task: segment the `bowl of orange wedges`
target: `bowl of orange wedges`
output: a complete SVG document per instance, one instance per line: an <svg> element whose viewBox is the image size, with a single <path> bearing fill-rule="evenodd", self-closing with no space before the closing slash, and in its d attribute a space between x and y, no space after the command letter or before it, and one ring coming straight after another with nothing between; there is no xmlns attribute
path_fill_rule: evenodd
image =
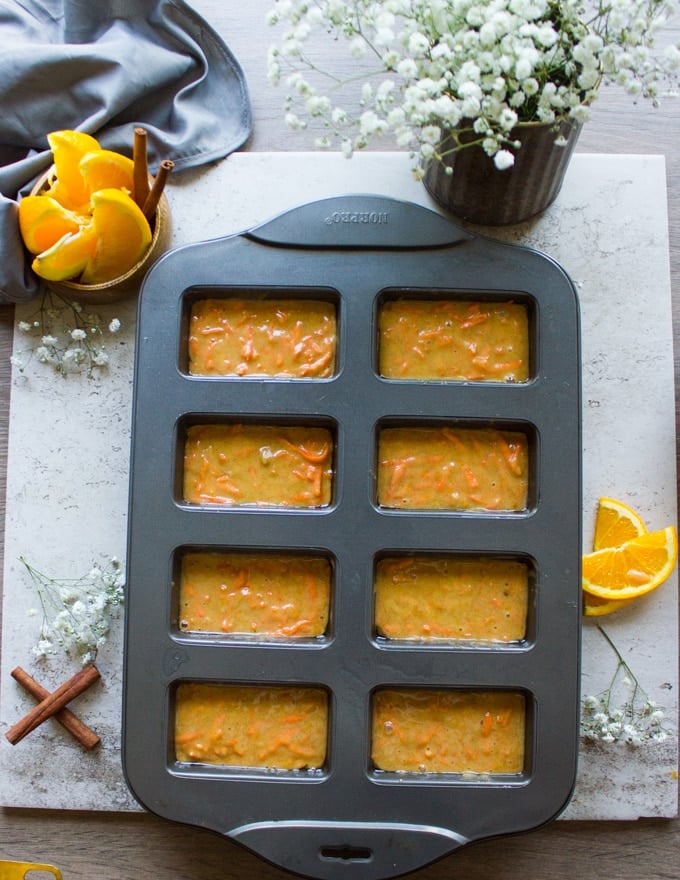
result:
<svg viewBox="0 0 680 880"><path fill-rule="evenodd" d="M649 531L642 517L627 504L619 500L606 496L600 498L597 508L592 552L585 554L582 561L583 613L588 617L599 617L611 614L646 596L666 582L675 569L678 559L678 539L675 525L668 525L661 529Z"/></svg>
<svg viewBox="0 0 680 880"><path fill-rule="evenodd" d="M102 148L95 138L83 132L68 130L52 132L47 137L54 163L19 203L18 214L19 226L24 244L32 256L31 268L53 291L70 300L95 304L118 301L137 292L144 276L153 263L168 248L170 237L170 213L167 198L162 190L173 162L162 163L156 178L149 175L146 154L146 131L136 128L132 157Z"/></svg>

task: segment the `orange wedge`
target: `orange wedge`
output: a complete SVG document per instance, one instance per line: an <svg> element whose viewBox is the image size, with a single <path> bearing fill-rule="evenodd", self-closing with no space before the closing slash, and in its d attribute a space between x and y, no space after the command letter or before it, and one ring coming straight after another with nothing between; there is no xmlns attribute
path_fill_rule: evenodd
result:
<svg viewBox="0 0 680 880"><path fill-rule="evenodd" d="M639 515L631 508L623 502L603 496L599 501L596 519L593 547L595 551L607 548L619 547L624 543L643 534L647 531L645 524Z"/></svg>
<svg viewBox="0 0 680 880"><path fill-rule="evenodd" d="M96 248L84 268L80 280L83 284L97 284L112 280L128 272L142 257L151 244L152 236L149 224L141 210L130 196L121 190L108 188L93 193L91 197L93 225L96 235Z"/></svg>
<svg viewBox="0 0 680 880"><path fill-rule="evenodd" d="M36 256L32 264L33 269L37 275L49 281L62 281L77 278L93 256L97 242L97 235L93 224L82 226L76 233L67 233L50 248Z"/></svg>
<svg viewBox="0 0 680 880"><path fill-rule="evenodd" d="M77 210L88 203L90 193L87 188L79 167L81 159L88 153L101 149L98 141L93 137L85 133L71 130L62 130L48 134L47 139L53 155L53 160L56 170L56 181L48 193L68 209Z"/></svg>
<svg viewBox="0 0 680 880"><path fill-rule="evenodd" d="M18 213L20 230L25 244L29 251L34 254L38 254L48 249L68 233L77 232L81 224L85 222L83 217L65 208L53 198L45 195L30 195L25 197L19 202Z"/></svg>
<svg viewBox="0 0 680 880"><path fill-rule="evenodd" d="M600 598L617 600L634 599L647 593L659 586L670 576L677 562L678 549L677 534L675 526L669 526L664 529L645 533L629 540L618 547L601 549L584 556L582 567L582 584L585 591Z"/></svg>
<svg viewBox="0 0 680 880"><path fill-rule="evenodd" d="M133 160L119 153L110 150L100 149L85 154L80 161L79 167L88 195L106 188L126 189L130 194L134 194L134 165Z"/></svg>
<svg viewBox="0 0 680 880"><path fill-rule="evenodd" d="M634 602L634 598L618 600L612 599L604 599L582 590L583 606L583 614L588 617L609 615Z"/></svg>

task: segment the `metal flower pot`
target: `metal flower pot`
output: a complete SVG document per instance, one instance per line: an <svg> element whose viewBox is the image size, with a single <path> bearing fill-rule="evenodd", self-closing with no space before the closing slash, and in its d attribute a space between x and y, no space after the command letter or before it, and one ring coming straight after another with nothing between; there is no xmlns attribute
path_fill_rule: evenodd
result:
<svg viewBox="0 0 680 880"><path fill-rule="evenodd" d="M515 224L538 214L547 208L558 195L582 126L573 120L557 124L522 123L510 132L510 139L521 141L521 147L514 151L515 164L507 170L497 170L493 160L480 147L470 146L451 153L439 161L431 161L426 166L423 182L430 195L443 207L459 218L475 224L497 226ZM564 145L556 144L558 138L566 140ZM445 141L442 152L448 149Z"/></svg>

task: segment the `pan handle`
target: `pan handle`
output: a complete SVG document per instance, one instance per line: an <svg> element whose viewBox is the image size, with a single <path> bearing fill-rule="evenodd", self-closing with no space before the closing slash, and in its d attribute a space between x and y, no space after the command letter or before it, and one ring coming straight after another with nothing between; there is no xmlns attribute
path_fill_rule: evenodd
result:
<svg viewBox="0 0 680 880"><path fill-rule="evenodd" d="M295 873L320 880L381 880L409 872L441 857L468 842L466 838L447 829L431 826L400 823L370 823L295 821L286 820L277 822L262 822L245 825L230 832L229 837L241 843L267 860Z"/></svg>
<svg viewBox="0 0 680 880"><path fill-rule="evenodd" d="M448 247L471 240L474 236L437 212L416 204L378 195L358 194L333 197L302 205L289 210L247 231L247 236L261 243L292 248L357 249L426 249Z"/></svg>

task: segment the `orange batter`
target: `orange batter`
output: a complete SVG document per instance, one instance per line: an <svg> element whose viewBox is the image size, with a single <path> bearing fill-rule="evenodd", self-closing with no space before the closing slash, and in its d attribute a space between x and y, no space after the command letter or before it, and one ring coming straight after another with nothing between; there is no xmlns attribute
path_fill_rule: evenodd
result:
<svg viewBox="0 0 680 880"><path fill-rule="evenodd" d="M382 429L379 436L378 503L386 508L526 510L528 487L528 446L526 436L519 432L453 427L398 427Z"/></svg>
<svg viewBox="0 0 680 880"><path fill-rule="evenodd" d="M275 637L313 637L323 635L328 622L331 567L327 559L319 557L287 555L201 552L187 554L183 557L179 595L179 626L182 631L271 635Z"/></svg>
<svg viewBox="0 0 680 880"><path fill-rule="evenodd" d="M255 767L289 770L319 768L325 763L328 722L328 702L326 692L318 688L242 686L188 682L177 687L175 710L175 753L176 761L242 767Z"/></svg>
<svg viewBox="0 0 680 880"><path fill-rule="evenodd" d="M375 623L378 634L391 639L452 639L508 642L520 640L525 636L528 598L528 570L524 563L514 560L423 555L387 558L379 561L376 569L375 592Z"/></svg>
<svg viewBox="0 0 680 880"><path fill-rule="evenodd" d="M184 458L184 500L201 505L215 504L228 506L241 505L295 507L327 507L331 499L333 444L331 432L321 427L229 424L194 425L187 430Z"/></svg>
<svg viewBox="0 0 680 880"><path fill-rule="evenodd" d="M336 337L336 318L333 303L300 299L282 300L225 298L199 300L192 306L189 335L189 372L194 375L209 376L259 376L305 378L324 378L332 375L335 367Z"/></svg>
<svg viewBox="0 0 680 880"><path fill-rule="evenodd" d="M385 378L402 379L511 382L526 382L529 377L529 339L527 310L523 305L509 303L450 300L390 300L381 307L379 318L379 371Z"/></svg>
<svg viewBox="0 0 680 880"><path fill-rule="evenodd" d="M376 768L388 771L405 772L519 774L524 768L525 702L522 694L502 691L475 692L459 690L404 690L379 690L373 701L372 736L372 759Z"/></svg>

